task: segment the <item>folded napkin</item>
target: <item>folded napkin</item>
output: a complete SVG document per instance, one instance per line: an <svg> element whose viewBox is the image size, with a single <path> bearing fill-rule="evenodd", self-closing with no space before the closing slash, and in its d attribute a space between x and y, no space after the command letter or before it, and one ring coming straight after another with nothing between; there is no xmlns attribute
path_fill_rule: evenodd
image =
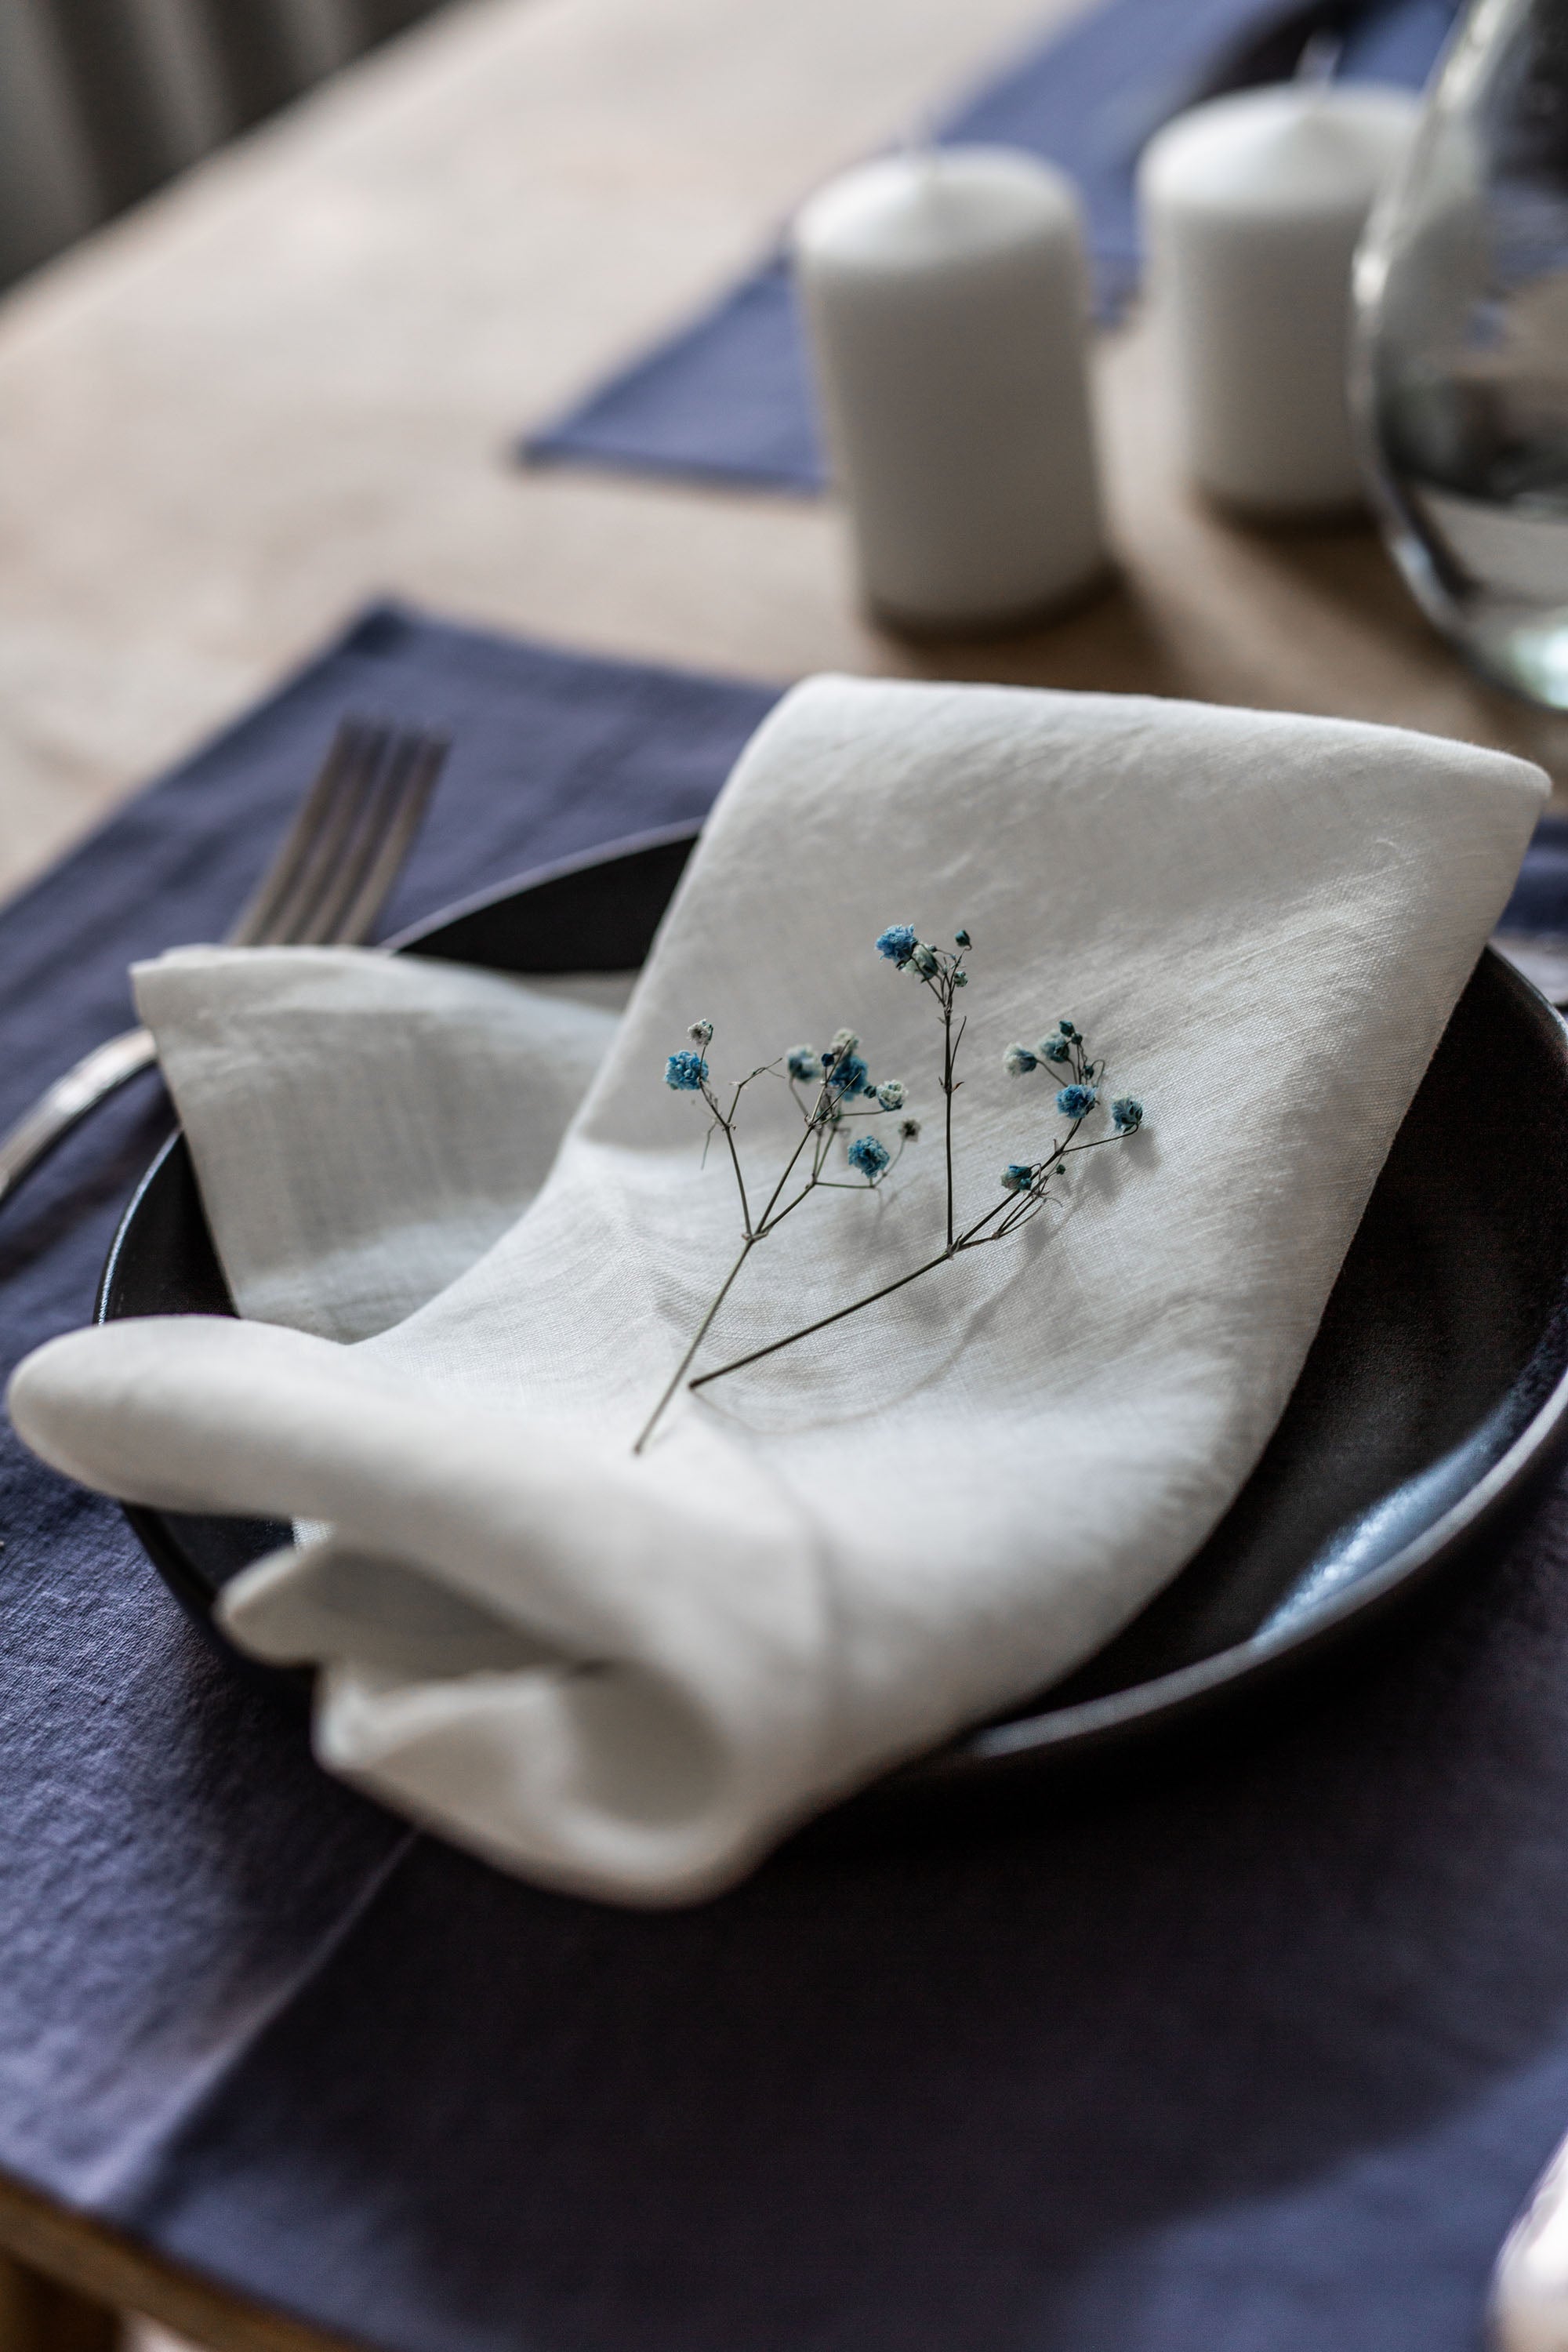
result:
<svg viewBox="0 0 1568 2352"><path fill-rule="evenodd" d="M606 975L527 981L443 961L334 948L238 950L182 948L134 971L138 1012L158 1039L162 1064L191 1147L217 1252L241 1315L341 1340L358 1340L402 1320L478 1260L541 1189L562 1138L614 1035L629 983Z"/></svg>
<svg viewBox="0 0 1568 2352"><path fill-rule="evenodd" d="M763 725L725 788L613 1043L536 1200L479 1260L406 1319L353 1346L266 1323L166 1318L66 1336L26 1361L10 1391L17 1428L44 1457L102 1490L167 1507L289 1517L324 1530L243 1574L225 1595L228 1628L259 1656L319 1661L316 1742L324 1762L503 1865L557 1885L648 1904L692 1899L732 1881L795 1821L889 1765L1058 1676L1111 1634L1197 1548L1247 1476L1282 1408L1391 1139L1515 874L1546 785L1538 770L1500 755L1394 730L1133 698L826 678L795 689ZM700 1016L717 1023L710 1060L726 1076L850 1024L878 1075L901 1076L927 1131L881 1192L823 1194L754 1253L704 1360L716 1363L899 1276L930 1255L942 1209L931 997L872 952L877 933L903 919L939 942L963 924L974 939L957 1150L961 1205L978 1214L1008 1161L1037 1157L1057 1126L1047 1081L1008 1076L1001 1051L1068 1013L1150 1113L1142 1137L1080 1162L1066 1206L1015 1242L950 1264L849 1322L679 1403L645 1456L629 1445L735 1252L738 1212L721 1153L700 1165L701 1108L663 1085L665 1059ZM142 998L175 1070L189 1058L190 966L144 975ZM797 1131L784 1087L759 1083L744 1135L749 1165L774 1169ZM309 1159L339 1118L366 1116L329 1076L282 1139L285 1162ZM465 1090L448 1164L490 1151L484 1088ZM218 1147L187 1067L180 1099L209 1181ZM279 954L245 983L258 1022L299 961ZM433 1078L410 1047L408 1113Z"/></svg>

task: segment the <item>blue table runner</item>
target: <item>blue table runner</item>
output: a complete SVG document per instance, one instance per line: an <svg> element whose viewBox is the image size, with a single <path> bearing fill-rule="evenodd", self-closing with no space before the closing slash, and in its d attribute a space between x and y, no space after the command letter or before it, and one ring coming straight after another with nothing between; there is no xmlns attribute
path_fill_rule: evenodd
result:
<svg viewBox="0 0 1568 2352"><path fill-rule="evenodd" d="M1457 1613L1320 1710L1223 1766L1063 1819L921 1848L795 1849L707 1908L644 1917L538 1893L417 1834L313 1769L301 1726L216 1661L158 1583L117 1510L47 1471L0 1433L0 2167L271 2304L396 2352L1475 2352L1491 2253L1568 2113L1568 1495L1558 1495ZM126 961L222 929L265 860L337 716L352 706L453 728L453 770L389 919L399 925L506 873L702 812L773 690L571 656L378 609L259 709L137 802L0 918L0 1120L127 1013ZM5 1362L88 1316L110 1231L168 1118L153 1078L93 1119L0 1215ZM1568 827L1533 857L1517 919L1568 930Z"/></svg>
<svg viewBox="0 0 1568 2352"><path fill-rule="evenodd" d="M1085 205L1100 311L1114 317L1136 286L1140 264L1133 191L1135 163L1152 132L1189 105L1219 89L1287 75L1310 33L1331 26L1344 31L1341 77L1422 86L1451 26L1457 0L1103 0L1086 16L1019 58L940 126L942 141L994 142L1026 149L1059 164L1078 182ZM795 491L817 491L826 478L788 267L777 252L720 299L522 444L531 462L572 462Z"/></svg>

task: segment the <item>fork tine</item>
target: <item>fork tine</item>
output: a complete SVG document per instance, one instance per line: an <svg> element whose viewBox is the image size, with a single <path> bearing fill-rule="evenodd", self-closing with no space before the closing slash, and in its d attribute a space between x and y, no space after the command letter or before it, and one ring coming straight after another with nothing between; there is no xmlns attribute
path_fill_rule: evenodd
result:
<svg viewBox="0 0 1568 2352"><path fill-rule="evenodd" d="M367 730L364 721L351 716L342 719L313 782L265 873L226 936L228 944L246 946L259 944L273 937L278 914L293 889L325 823L330 807L347 776L358 763Z"/></svg>
<svg viewBox="0 0 1568 2352"><path fill-rule="evenodd" d="M364 807L374 792L393 740L390 727L362 720L353 757L337 775L335 789L322 805L316 826L285 892L280 895L263 936L252 944L285 944L311 939L318 910L347 858L352 857Z"/></svg>
<svg viewBox="0 0 1568 2352"><path fill-rule="evenodd" d="M336 940L342 913L357 896L363 880L375 858L390 816L398 803L417 738L408 733L390 737L356 813L353 840L346 841L300 936L314 943L328 943Z"/></svg>
<svg viewBox="0 0 1568 2352"><path fill-rule="evenodd" d="M351 715L342 720L305 801L244 913L228 936L236 946L355 943L367 937L408 855L448 751L446 739L417 730L397 730L389 724Z"/></svg>
<svg viewBox="0 0 1568 2352"><path fill-rule="evenodd" d="M228 934L229 944L247 947L299 942L355 943L367 936L403 866L447 757L447 744L439 737L347 717L341 724L304 801L245 909ZM92 1108L156 1058L153 1039L137 1029L96 1049L63 1076L0 1141L0 1200Z"/></svg>
<svg viewBox="0 0 1568 2352"><path fill-rule="evenodd" d="M384 845L411 786L421 772L424 738L412 730L391 738L355 811L353 827L307 918L293 930L296 940L327 944L342 939L344 918L357 906L380 859Z"/></svg>
<svg viewBox="0 0 1568 2352"><path fill-rule="evenodd" d="M389 790L387 817L380 845L359 886L329 935L334 944L358 944L368 937L405 864L448 757L449 742L443 737L429 735L415 738L401 789L395 797Z"/></svg>

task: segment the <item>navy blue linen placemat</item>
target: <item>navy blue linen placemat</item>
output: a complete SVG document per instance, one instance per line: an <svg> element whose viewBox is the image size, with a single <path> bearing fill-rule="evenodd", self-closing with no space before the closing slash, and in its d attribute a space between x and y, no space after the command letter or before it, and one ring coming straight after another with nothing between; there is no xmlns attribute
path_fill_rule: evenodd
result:
<svg viewBox="0 0 1568 2352"><path fill-rule="evenodd" d="M1074 1818L918 1851L795 1851L703 1910L640 1917L534 1892L409 1831L313 1770L301 1727L216 1663L157 1583L115 1508L44 1471L4 1434L0 1627L7 1670L0 1720L0 2167L314 2322L405 2352L1474 2352L1491 2252L1568 2114L1568 1496L1559 1496L1458 1614L1320 1712L1226 1766ZM772 691L553 653L384 610L367 617L278 697L137 803L0 919L0 1118L124 1013L127 959L222 929L268 852L335 718L351 704L454 727L453 772L391 919L401 923L507 871L702 811ZM154 1081L94 1119L0 1218L5 1358L87 1317L110 1227L166 1118ZM1562 831L1531 884L1531 929L1568 925Z"/></svg>
<svg viewBox="0 0 1568 2352"><path fill-rule="evenodd" d="M1500 923L1500 929L1542 936L1562 935L1568 941L1568 818L1551 815L1540 820L1515 888Z"/></svg>
<svg viewBox="0 0 1568 2352"><path fill-rule="evenodd" d="M1332 26L1344 32L1341 78L1423 85L1452 23L1457 0L1102 0L1087 16L1028 51L941 125L942 141L995 142L1030 150L1059 164L1077 181L1085 204L1100 309L1112 317L1135 288L1140 268L1132 180L1138 155L1156 128L1206 94L1286 75L1312 31ZM826 478L788 267L776 253L719 300L522 444L530 462L573 462L795 491L818 490Z"/></svg>

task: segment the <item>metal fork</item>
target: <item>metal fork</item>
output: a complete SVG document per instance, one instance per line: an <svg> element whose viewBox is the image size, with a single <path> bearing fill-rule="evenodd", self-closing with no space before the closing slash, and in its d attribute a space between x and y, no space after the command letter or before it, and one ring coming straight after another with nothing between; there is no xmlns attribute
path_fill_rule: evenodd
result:
<svg viewBox="0 0 1568 2352"><path fill-rule="evenodd" d="M360 944L367 938L407 857L447 754L447 740L424 730L401 730L352 716L341 723L320 771L254 895L226 936L226 945ZM89 1111L157 1058L150 1032L139 1026L96 1047L53 1084L0 1140L0 1202Z"/></svg>

